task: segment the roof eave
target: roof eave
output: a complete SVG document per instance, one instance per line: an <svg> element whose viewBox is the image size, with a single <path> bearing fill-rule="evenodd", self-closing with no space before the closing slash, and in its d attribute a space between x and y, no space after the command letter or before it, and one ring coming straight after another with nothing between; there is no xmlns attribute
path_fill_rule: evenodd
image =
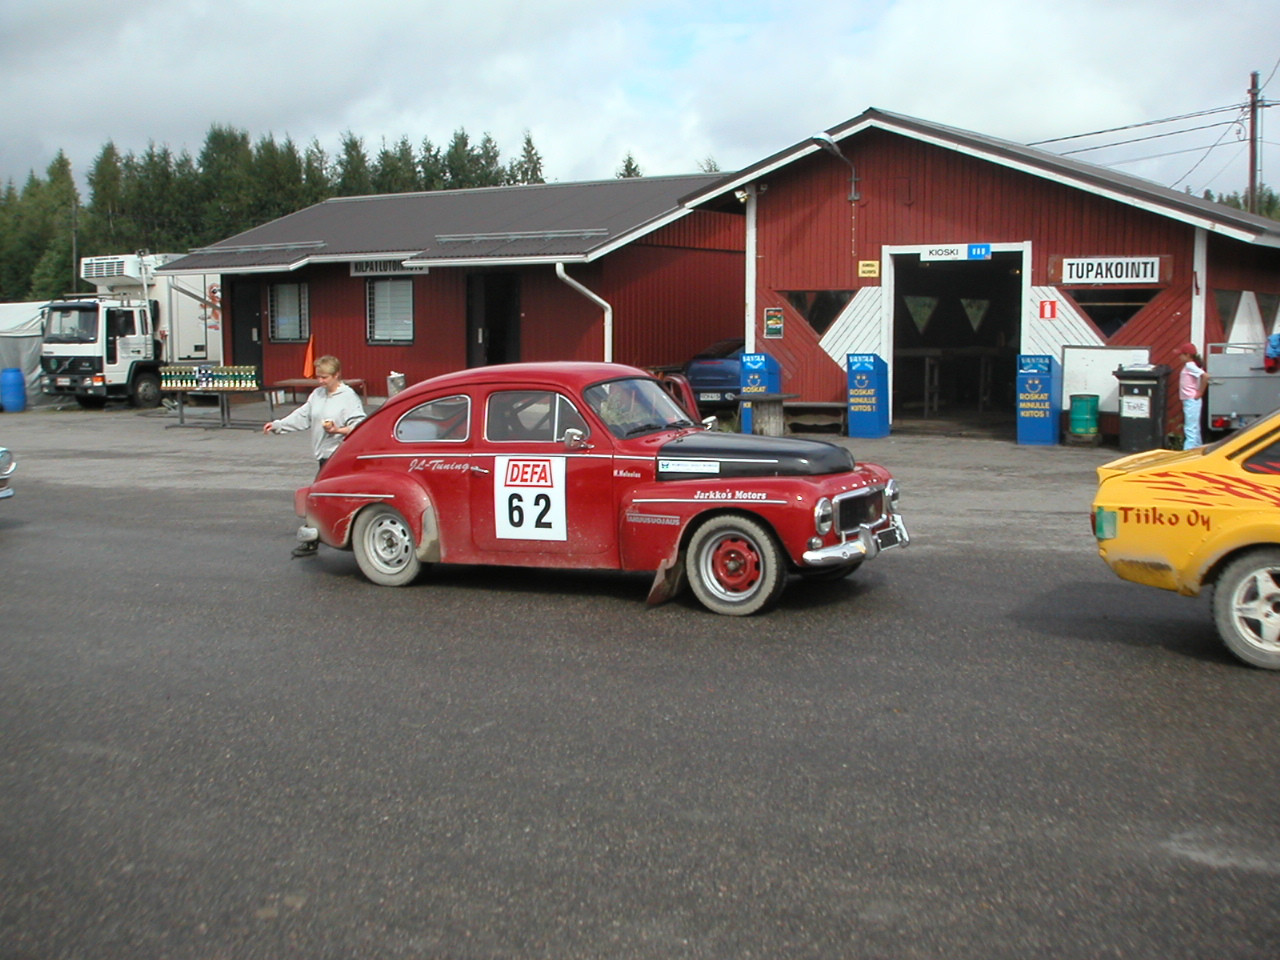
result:
<svg viewBox="0 0 1280 960"><path fill-rule="evenodd" d="M825 132L838 141L873 128L891 132L1077 189L1083 189L1123 204L1250 244L1271 247L1280 246L1280 228L1273 234L1235 225L1168 203L1136 195L1087 177L1037 164L978 145L938 135L895 120L873 109L845 124L838 125ZM696 207L745 187L823 148L814 140L799 143L702 191L682 198L682 206Z"/></svg>
<svg viewBox="0 0 1280 960"><path fill-rule="evenodd" d="M532 266L552 264L557 262L574 263L588 262L587 256L581 253L566 255L513 256L476 257L466 258L453 257L449 258L410 258L401 262L404 267L463 267L486 266Z"/></svg>

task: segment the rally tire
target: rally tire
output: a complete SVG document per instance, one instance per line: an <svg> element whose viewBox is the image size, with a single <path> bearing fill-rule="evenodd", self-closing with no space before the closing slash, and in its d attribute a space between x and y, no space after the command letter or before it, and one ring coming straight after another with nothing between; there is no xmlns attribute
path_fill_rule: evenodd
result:
<svg viewBox="0 0 1280 960"><path fill-rule="evenodd" d="M1236 657L1248 664L1265 669L1280 670L1280 549L1264 548L1251 551L1235 559L1222 572L1214 589L1213 608L1216 626L1222 640Z"/></svg>
<svg viewBox="0 0 1280 960"><path fill-rule="evenodd" d="M352 546L360 571L373 583L384 586L403 586L415 581L424 566L417 556L413 532L404 517L395 509L385 505L377 505L365 509L356 518L352 532Z"/></svg>
<svg viewBox="0 0 1280 960"><path fill-rule="evenodd" d="M690 540L687 552L686 570L694 596L710 611L723 615L746 616L766 610L775 603L785 586L786 572L783 556L771 532L759 521L741 515L722 515L711 519L698 528Z"/></svg>

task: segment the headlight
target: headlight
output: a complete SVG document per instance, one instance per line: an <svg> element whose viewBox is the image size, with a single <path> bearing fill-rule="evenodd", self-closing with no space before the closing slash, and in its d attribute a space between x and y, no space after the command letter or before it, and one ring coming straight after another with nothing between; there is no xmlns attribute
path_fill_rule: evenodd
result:
<svg viewBox="0 0 1280 960"><path fill-rule="evenodd" d="M829 498L823 497L816 504L814 510L814 520L816 532L821 535L829 533L833 525L834 512L832 502Z"/></svg>
<svg viewBox="0 0 1280 960"><path fill-rule="evenodd" d="M14 469L14 459L12 454L6 448L0 448L0 475L6 475Z"/></svg>

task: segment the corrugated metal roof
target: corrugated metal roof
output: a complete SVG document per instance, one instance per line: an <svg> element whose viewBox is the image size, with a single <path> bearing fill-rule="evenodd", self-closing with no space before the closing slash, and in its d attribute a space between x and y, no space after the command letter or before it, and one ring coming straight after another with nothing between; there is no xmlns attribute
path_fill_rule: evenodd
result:
<svg viewBox="0 0 1280 960"><path fill-rule="evenodd" d="M719 181L720 174L669 177L645 177L599 181L500 187L331 199L201 249L166 265L161 272L253 272L291 270L309 263L391 259L426 265L592 260L690 212L678 204L679 197Z"/></svg>
<svg viewBox="0 0 1280 960"><path fill-rule="evenodd" d="M880 129L929 142L1104 196L1248 242L1268 246L1280 246L1280 222L1188 195L1145 179L1014 142L872 108L857 117L826 131L837 143L869 129ZM690 206L706 205L811 153L824 149L813 139L800 142L681 199L681 203Z"/></svg>

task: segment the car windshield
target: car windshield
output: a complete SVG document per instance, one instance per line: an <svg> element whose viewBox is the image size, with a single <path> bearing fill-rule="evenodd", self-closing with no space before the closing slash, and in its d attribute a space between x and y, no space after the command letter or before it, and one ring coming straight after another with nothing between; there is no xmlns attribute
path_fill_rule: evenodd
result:
<svg viewBox="0 0 1280 960"><path fill-rule="evenodd" d="M96 305L86 304L52 308L47 310L44 341L51 343L94 343L97 339L98 314Z"/></svg>
<svg viewBox="0 0 1280 960"><path fill-rule="evenodd" d="M624 439L661 431L695 426L686 414L656 381L648 379L628 378L593 385L585 390L583 396L587 403L616 437Z"/></svg>

